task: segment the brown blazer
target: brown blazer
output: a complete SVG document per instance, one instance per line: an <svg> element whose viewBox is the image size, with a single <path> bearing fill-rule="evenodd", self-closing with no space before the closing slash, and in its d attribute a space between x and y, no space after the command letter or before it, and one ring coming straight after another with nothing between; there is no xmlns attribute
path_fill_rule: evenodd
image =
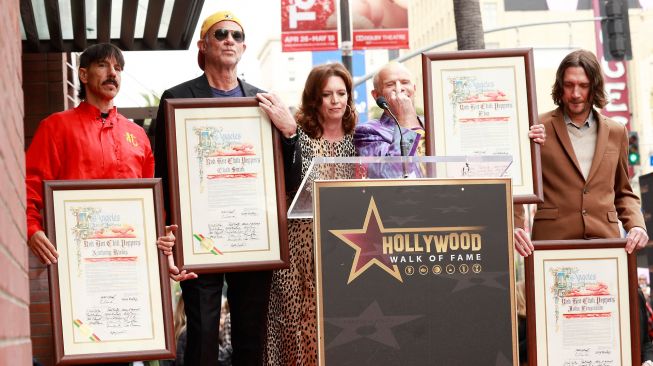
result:
<svg viewBox="0 0 653 366"><path fill-rule="evenodd" d="M628 133L625 127L593 110L598 126L596 147L587 182L583 177L569 137L562 110L559 108L539 116L545 127L547 135L546 141L541 148L542 171L544 202L537 205L532 234L532 240L551 240L603 238L620 238L618 219L622 222L627 231L634 227L645 227L639 199L633 192L628 180L627 161ZM517 205L515 212L515 227L523 227L524 223L523 205Z"/></svg>

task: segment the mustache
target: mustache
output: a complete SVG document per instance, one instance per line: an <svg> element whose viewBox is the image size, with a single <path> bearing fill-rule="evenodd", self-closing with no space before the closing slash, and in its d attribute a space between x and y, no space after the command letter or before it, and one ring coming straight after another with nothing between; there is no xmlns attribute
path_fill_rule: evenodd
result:
<svg viewBox="0 0 653 366"><path fill-rule="evenodd" d="M111 84L117 87L118 87L118 83L116 79L112 78L109 78L102 82L102 85L109 84Z"/></svg>

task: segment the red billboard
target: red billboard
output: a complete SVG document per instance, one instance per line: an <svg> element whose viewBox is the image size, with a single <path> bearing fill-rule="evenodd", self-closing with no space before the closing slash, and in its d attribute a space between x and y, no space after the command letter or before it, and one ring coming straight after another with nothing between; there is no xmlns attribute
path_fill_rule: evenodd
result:
<svg viewBox="0 0 653 366"><path fill-rule="evenodd" d="M281 37L282 49L283 52L305 51L316 51L333 50L338 49L338 31L337 22L336 0L281 0L282 33Z"/></svg>
<svg viewBox="0 0 653 366"><path fill-rule="evenodd" d="M372 49L376 48L387 49L402 49L409 48L408 15L408 0L350 0L352 26L353 30L353 49Z"/></svg>

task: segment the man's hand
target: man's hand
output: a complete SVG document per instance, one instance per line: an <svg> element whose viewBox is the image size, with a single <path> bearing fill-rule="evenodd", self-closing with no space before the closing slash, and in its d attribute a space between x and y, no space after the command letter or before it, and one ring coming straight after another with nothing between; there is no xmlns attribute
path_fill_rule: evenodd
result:
<svg viewBox="0 0 653 366"><path fill-rule="evenodd" d="M535 124L531 126L528 134L529 138L533 140L534 142L539 144L542 145L545 143L546 137L546 133L545 128L543 124Z"/></svg>
<svg viewBox="0 0 653 366"><path fill-rule="evenodd" d="M175 265L173 256L172 255L172 250L175 244L176 239L174 233L178 227L177 225L171 225L165 227L165 236L159 237L156 243L159 250L160 250L167 256L169 271L169 277L176 281L184 281L184 280L197 278L197 274L193 272L188 272L184 270L180 272L177 266Z"/></svg>
<svg viewBox="0 0 653 366"><path fill-rule="evenodd" d="M58 254L55 247L49 240L43 231L36 231L29 240L28 245L31 250L39 259L43 264L49 265L57 262Z"/></svg>
<svg viewBox="0 0 653 366"><path fill-rule="evenodd" d="M417 116L413 102L409 96L405 92L393 90L387 98L390 109L395 115L400 125L405 128L417 127L420 123L417 120Z"/></svg>
<svg viewBox="0 0 653 366"><path fill-rule="evenodd" d="M518 253L524 257L528 256L533 252L534 248L530 238L529 234L525 232L522 228L514 228L514 246Z"/></svg>
<svg viewBox="0 0 653 366"><path fill-rule="evenodd" d="M638 250L645 247L647 245L649 238L646 231L640 227L632 227L628 233L627 238L626 246L625 248L628 254L631 254L634 250Z"/></svg>
<svg viewBox="0 0 653 366"><path fill-rule="evenodd" d="M184 270L180 272L177 266L175 265L173 256L168 256L169 276L172 279L179 282L182 281L191 279L195 279L199 276L193 272L188 272Z"/></svg>
<svg viewBox="0 0 653 366"><path fill-rule="evenodd" d="M162 251L166 256L172 255L172 250L175 244L176 239L174 233L178 227L177 225L171 225L165 227L165 236L159 237L156 242L158 249Z"/></svg>
<svg viewBox="0 0 653 366"><path fill-rule="evenodd" d="M296 133L297 127L296 122L289 109L278 96L272 93L257 93L256 97L259 101L259 105L266 113L278 130L282 133L284 137L288 138L292 136Z"/></svg>

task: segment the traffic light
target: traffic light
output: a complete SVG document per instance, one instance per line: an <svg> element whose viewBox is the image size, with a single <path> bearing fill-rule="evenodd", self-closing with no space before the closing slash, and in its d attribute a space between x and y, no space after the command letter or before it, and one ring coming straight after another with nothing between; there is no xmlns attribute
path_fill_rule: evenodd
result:
<svg viewBox="0 0 653 366"><path fill-rule="evenodd" d="M607 61L616 60L620 61L625 59L632 60L632 54L629 23L628 12L628 0L603 0L601 9L603 18L602 23L602 31L604 56Z"/></svg>
<svg viewBox="0 0 653 366"><path fill-rule="evenodd" d="M628 161L630 165L640 165L640 157L639 146L638 133L635 131L629 131L629 142L628 157Z"/></svg>

